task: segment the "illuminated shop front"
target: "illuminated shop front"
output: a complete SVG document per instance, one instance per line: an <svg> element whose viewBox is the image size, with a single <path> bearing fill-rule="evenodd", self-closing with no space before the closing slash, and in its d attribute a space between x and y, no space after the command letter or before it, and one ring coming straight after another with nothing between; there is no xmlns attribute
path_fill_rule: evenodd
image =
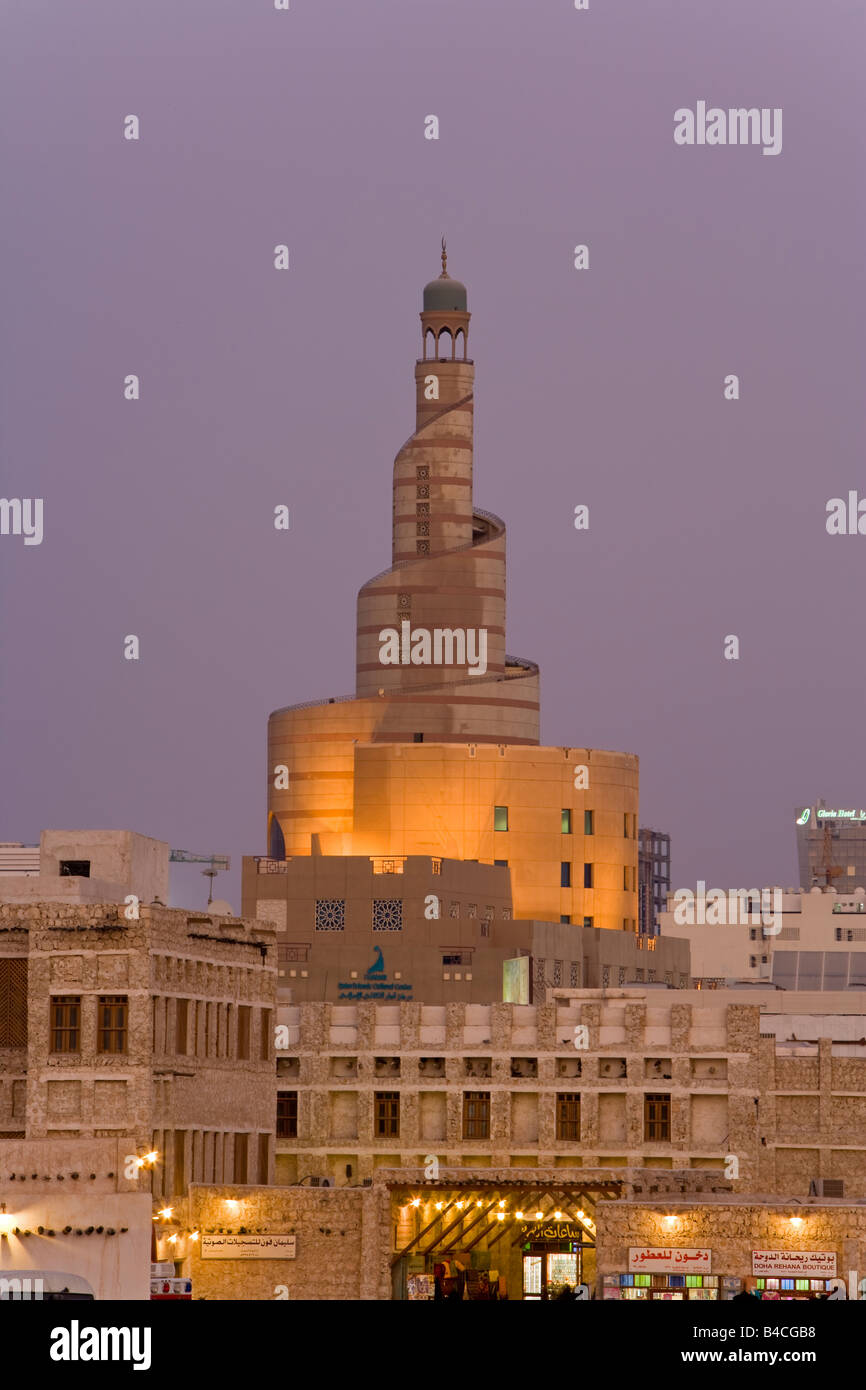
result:
<svg viewBox="0 0 866 1390"><path fill-rule="evenodd" d="M574 1289L579 1285L594 1282L595 1266L595 1247L594 1224L585 1225L580 1218L586 1214L578 1212L578 1220L535 1221L522 1223L520 1230L522 1257L522 1287L524 1300L541 1301L558 1297L566 1287Z"/></svg>
<svg viewBox="0 0 866 1390"><path fill-rule="evenodd" d="M617 1197L620 1183L531 1183L514 1179L497 1182L465 1179L454 1182L423 1182L410 1189L402 1186L391 1190L393 1235L392 1286L394 1299L425 1300L459 1299L547 1301L583 1284L592 1291L596 1278L595 1203L600 1197Z"/></svg>
<svg viewBox="0 0 866 1390"><path fill-rule="evenodd" d="M628 1269L621 1273L604 1275L602 1282L602 1298L628 1301L713 1301L732 1296L740 1289L740 1280L712 1272L713 1254L712 1249L669 1246L653 1247L630 1247L628 1251Z"/></svg>
<svg viewBox="0 0 866 1390"><path fill-rule="evenodd" d="M805 1300L826 1297L836 1284L836 1253L821 1251L751 1250L751 1273L747 1275L713 1272L714 1252L708 1248L650 1246L628 1248L628 1271L602 1275L602 1298L629 1301L714 1301L732 1299L747 1283L764 1300Z"/></svg>
<svg viewBox="0 0 866 1390"><path fill-rule="evenodd" d="M754 1285L763 1300L776 1301L813 1299L826 1297L835 1285L836 1267L836 1252L815 1250L801 1251L769 1250L752 1250L752 1272Z"/></svg>

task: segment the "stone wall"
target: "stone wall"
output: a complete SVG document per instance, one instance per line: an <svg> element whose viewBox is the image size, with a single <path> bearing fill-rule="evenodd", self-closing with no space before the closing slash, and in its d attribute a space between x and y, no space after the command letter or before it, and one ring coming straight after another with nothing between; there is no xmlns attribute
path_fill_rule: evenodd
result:
<svg viewBox="0 0 866 1390"><path fill-rule="evenodd" d="M866 1272L866 1207L836 1203L802 1205L752 1201L734 1205L732 1199L706 1199L692 1204L673 1197L662 1206L631 1201L602 1201L597 1205L598 1275L628 1272L628 1247L705 1248L712 1249L712 1273L744 1278L752 1277L752 1250L829 1251L836 1253L837 1273L847 1284L849 1271ZM791 1216L802 1224L792 1225Z"/></svg>
<svg viewBox="0 0 866 1390"><path fill-rule="evenodd" d="M278 1180L295 1181L306 1176L330 1176L340 1185L347 1163L354 1179L372 1176L381 1160L423 1166L432 1152L442 1164L517 1163L530 1157L540 1166L551 1164L714 1169L740 1193L766 1192L808 1196L812 1179L844 1179L846 1196L866 1196L866 1056L835 1056L835 1044L826 1036L802 1055L785 1055L785 1044L762 1034L768 1004L706 993L631 990L563 990L553 1001L535 1006L449 1004L439 1007L405 1003L400 1006L307 1004L277 1011L291 1041L278 1055L277 1089L297 1096L298 1135L277 1138ZM579 1138L557 1136L557 1096L576 1093L581 1101ZM489 1133L472 1135L464 1125L465 1097L471 1091L489 1096ZM376 1091L395 1093L399 1099L399 1133L380 1135L376 1122ZM646 1097L661 1095L668 1107L669 1125L660 1133L650 1121ZM586 1029L587 1047L575 1047L576 1029Z"/></svg>
<svg viewBox="0 0 866 1390"><path fill-rule="evenodd" d="M338 1189L251 1187L209 1187L193 1185L190 1190L190 1220L202 1235L222 1230L237 1233L241 1226L263 1233L294 1234L298 1240L294 1259L202 1259L200 1250L192 1254L188 1265L195 1299L242 1300L339 1300L382 1299L390 1297L390 1207L387 1189L358 1187Z"/></svg>

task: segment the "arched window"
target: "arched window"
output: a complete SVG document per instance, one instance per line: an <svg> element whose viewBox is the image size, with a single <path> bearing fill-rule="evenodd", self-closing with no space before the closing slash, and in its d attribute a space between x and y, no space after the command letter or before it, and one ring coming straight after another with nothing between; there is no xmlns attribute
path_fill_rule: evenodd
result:
<svg viewBox="0 0 866 1390"><path fill-rule="evenodd" d="M435 359L436 355L436 335L433 329L427 329L425 333L424 342L424 359Z"/></svg>
<svg viewBox="0 0 866 1390"><path fill-rule="evenodd" d="M440 330L438 337L438 347L437 356L439 360L451 360L453 355L453 349L452 336L449 329L445 328Z"/></svg>
<svg viewBox="0 0 866 1390"><path fill-rule="evenodd" d="M455 357L461 360L466 360L466 336L463 329L459 328L456 332L454 337L455 351Z"/></svg>

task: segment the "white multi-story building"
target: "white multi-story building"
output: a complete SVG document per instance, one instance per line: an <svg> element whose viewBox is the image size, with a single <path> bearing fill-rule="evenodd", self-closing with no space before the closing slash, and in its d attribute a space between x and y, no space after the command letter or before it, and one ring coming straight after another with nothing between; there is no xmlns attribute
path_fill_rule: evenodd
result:
<svg viewBox="0 0 866 1390"><path fill-rule="evenodd" d="M688 939L690 946L692 984L698 988L720 988L745 981L773 985L786 990L834 991L866 989L866 889L858 888L851 894L815 887L809 891L772 889L762 890L766 911L759 911L756 897L749 912L738 890L728 890L723 901L714 906L713 889L708 889L692 903L669 897L667 910L660 915L661 935Z"/></svg>

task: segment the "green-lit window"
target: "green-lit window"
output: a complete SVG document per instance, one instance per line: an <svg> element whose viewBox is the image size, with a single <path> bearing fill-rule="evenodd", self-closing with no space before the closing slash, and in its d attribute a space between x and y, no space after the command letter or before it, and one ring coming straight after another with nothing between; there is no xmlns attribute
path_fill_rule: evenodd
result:
<svg viewBox="0 0 866 1390"><path fill-rule="evenodd" d="M561 834L572 834L572 812L570 808L563 808L561 812Z"/></svg>
<svg viewBox="0 0 866 1390"><path fill-rule="evenodd" d="M508 807L504 806L496 806L494 809L494 831L507 831L509 827L508 822Z"/></svg>
<svg viewBox="0 0 866 1390"><path fill-rule="evenodd" d="M585 810L584 815L584 835L592 835L594 832L594 814L592 810Z"/></svg>

